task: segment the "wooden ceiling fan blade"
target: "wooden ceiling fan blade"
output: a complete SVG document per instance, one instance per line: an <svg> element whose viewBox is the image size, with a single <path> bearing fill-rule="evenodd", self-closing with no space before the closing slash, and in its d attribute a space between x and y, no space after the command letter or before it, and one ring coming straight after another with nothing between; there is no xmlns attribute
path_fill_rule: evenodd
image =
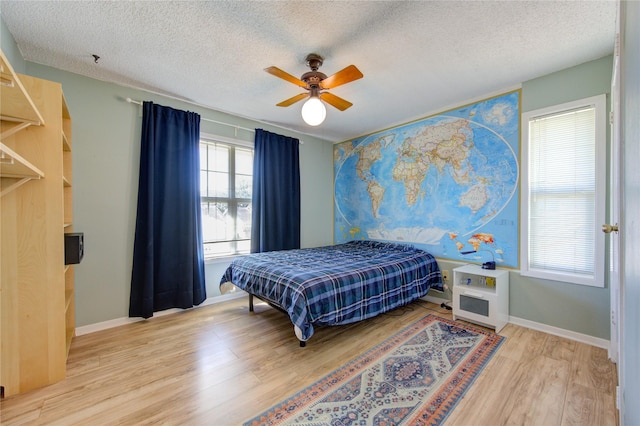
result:
<svg viewBox="0 0 640 426"><path fill-rule="evenodd" d="M352 103L331 93L327 92L319 93L319 97L324 101L341 111L343 111L353 105Z"/></svg>
<svg viewBox="0 0 640 426"><path fill-rule="evenodd" d="M309 96L309 94L307 93L301 93L277 104L275 105L278 106L283 107L287 107Z"/></svg>
<svg viewBox="0 0 640 426"><path fill-rule="evenodd" d="M355 65L350 65L342 70L328 77L320 82L320 87L324 89L329 89L334 88L361 78L364 76Z"/></svg>
<svg viewBox="0 0 640 426"><path fill-rule="evenodd" d="M263 70L270 74L285 80L303 88L307 88L307 84L303 81L292 75L274 66L269 67Z"/></svg>

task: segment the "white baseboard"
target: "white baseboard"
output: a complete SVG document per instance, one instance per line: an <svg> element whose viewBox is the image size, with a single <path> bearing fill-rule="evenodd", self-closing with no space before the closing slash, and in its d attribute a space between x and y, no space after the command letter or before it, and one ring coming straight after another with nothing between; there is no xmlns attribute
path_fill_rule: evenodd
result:
<svg viewBox="0 0 640 426"><path fill-rule="evenodd" d="M79 336L124 325L145 320L144 318L136 317L137 318L124 317L79 327L75 328L75 335ZM207 298L203 303L191 309L223 302L230 300L248 296L246 292L236 292L234 293ZM175 313L183 311L183 309L179 309L168 309L163 311L155 312L153 318Z"/></svg>
<svg viewBox="0 0 640 426"><path fill-rule="evenodd" d="M128 324L145 320L144 318L136 317L123 317L83 326L75 328L75 335L79 336ZM195 307L195 308L223 302L247 296L247 292L237 290L235 292L228 294L208 298L201 304ZM179 309L168 309L163 311L155 312L153 317L149 319L183 311L183 309ZM430 296L426 296L421 299L440 305L440 304L446 302L451 302L448 300Z"/></svg>
<svg viewBox="0 0 640 426"><path fill-rule="evenodd" d="M564 329L512 316L509 316L509 323L543 332L609 350L609 340L598 338ZM77 336L83 335L119 326L145 320L142 318L134 318L124 317L79 327L75 330ZM205 306L244 297L248 294L241 291L229 294L207 298L200 306ZM439 305L442 303L450 303L450 300L427 295L420 299ZM154 313L154 317L162 316L182 311L182 309L170 309Z"/></svg>
<svg viewBox="0 0 640 426"><path fill-rule="evenodd" d="M610 344L609 340L604 339L548 325L524 319L518 317L510 316L508 322L523 327L532 329L586 344L609 350ZM420 299L440 305L442 303L447 302L451 307L450 300L440 298L431 296L425 296Z"/></svg>
<svg viewBox="0 0 640 426"><path fill-rule="evenodd" d="M423 300L439 305L443 303L447 303L449 307L450 305L451 307L451 300L432 296L427 295L421 298L421 300Z"/></svg>
<svg viewBox="0 0 640 426"><path fill-rule="evenodd" d="M608 340L591 336L560 328L512 316L509 316L509 323L543 332L572 340L608 350L610 343Z"/></svg>

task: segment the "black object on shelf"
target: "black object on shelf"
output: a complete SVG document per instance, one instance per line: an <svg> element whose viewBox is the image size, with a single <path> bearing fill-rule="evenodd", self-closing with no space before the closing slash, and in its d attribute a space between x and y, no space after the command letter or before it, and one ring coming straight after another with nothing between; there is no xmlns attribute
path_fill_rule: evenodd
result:
<svg viewBox="0 0 640 426"><path fill-rule="evenodd" d="M65 265L75 264L79 264L83 258L84 252L84 248L83 233L64 233L65 257Z"/></svg>

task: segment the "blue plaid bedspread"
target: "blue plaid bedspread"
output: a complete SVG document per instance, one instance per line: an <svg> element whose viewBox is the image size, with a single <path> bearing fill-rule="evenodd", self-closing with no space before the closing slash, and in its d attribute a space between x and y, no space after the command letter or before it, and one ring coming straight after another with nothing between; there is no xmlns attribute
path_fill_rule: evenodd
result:
<svg viewBox="0 0 640 426"><path fill-rule="evenodd" d="M334 325L351 323L369 318L407 304L425 295L431 287L442 291L441 274L436 260L431 254L407 245L369 241L353 241L348 243L324 247L268 252L247 255L234 259L221 279L220 284L231 282L236 286L284 309L288 314L292 322L300 328L303 340L309 339L314 334L314 325Z"/></svg>

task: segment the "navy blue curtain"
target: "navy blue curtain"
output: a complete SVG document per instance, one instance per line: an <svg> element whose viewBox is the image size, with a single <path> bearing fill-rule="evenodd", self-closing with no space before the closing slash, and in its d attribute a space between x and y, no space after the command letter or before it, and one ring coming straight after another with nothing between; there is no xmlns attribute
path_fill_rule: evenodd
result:
<svg viewBox="0 0 640 426"><path fill-rule="evenodd" d="M199 190L199 152L200 116L196 113L177 110L148 102L143 102L143 111L139 184L129 316L149 318L154 312L170 308L189 308L206 300L206 291L204 275L204 255L202 242L200 197Z"/></svg>
<svg viewBox="0 0 640 426"><path fill-rule="evenodd" d="M260 129L256 129L255 138L253 176L252 219L251 248L252 253L300 248L300 179L299 156L299 139L279 135Z"/></svg>

